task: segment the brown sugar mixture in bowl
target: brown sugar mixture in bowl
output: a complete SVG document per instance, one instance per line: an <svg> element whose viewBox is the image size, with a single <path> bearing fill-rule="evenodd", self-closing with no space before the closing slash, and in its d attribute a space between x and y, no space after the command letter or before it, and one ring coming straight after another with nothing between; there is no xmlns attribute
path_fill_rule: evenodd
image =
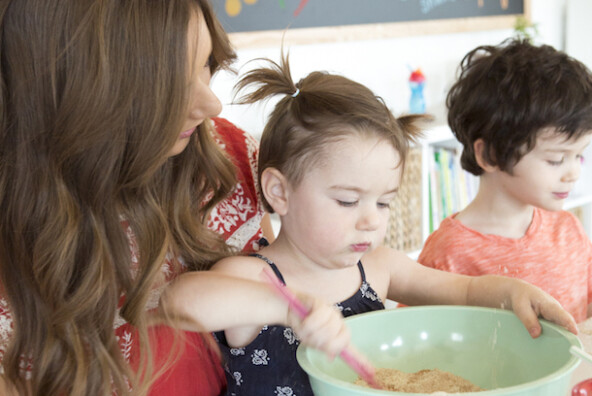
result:
<svg viewBox="0 0 592 396"><path fill-rule="evenodd" d="M475 385L463 378L448 372L437 369L427 369L412 373L403 372L396 369L386 368L377 368L375 375L376 381L385 390L410 393L431 393L435 392L460 393L484 391L485 390ZM358 379L355 384L367 387L370 387L364 380Z"/></svg>

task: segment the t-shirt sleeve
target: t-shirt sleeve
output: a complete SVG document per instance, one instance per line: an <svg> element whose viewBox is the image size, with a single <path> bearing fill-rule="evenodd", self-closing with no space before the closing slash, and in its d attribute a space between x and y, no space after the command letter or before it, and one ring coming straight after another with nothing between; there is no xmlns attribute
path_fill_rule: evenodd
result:
<svg viewBox="0 0 592 396"><path fill-rule="evenodd" d="M454 257L459 253L458 249L462 248L457 241L452 229L447 224L445 220L440 224L440 228L434 231L426 240L417 261L422 265L440 270L451 272L455 272L454 263Z"/></svg>

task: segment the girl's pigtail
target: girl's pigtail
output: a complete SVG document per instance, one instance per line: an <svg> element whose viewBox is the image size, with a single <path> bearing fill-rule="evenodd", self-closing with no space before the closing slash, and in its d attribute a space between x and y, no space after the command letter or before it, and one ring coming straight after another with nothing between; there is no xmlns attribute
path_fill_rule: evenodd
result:
<svg viewBox="0 0 592 396"><path fill-rule="evenodd" d="M407 114L409 115L404 115L397 118L397 122L402 130L405 134L407 140L411 143L418 143L418 140L423 137L423 124L427 122L433 121L433 116L424 114Z"/></svg>
<svg viewBox="0 0 592 396"><path fill-rule="evenodd" d="M271 98L273 96L283 94L295 97L300 93L300 89L294 83L292 79L289 63L289 55L282 55L279 64L269 59L258 58L253 61L262 61L267 63L268 67L263 67L252 70L246 73L235 86L235 93L239 93L249 86L256 86L255 90L248 93L240 97L236 103L241 104L250 104Z"/></svg>

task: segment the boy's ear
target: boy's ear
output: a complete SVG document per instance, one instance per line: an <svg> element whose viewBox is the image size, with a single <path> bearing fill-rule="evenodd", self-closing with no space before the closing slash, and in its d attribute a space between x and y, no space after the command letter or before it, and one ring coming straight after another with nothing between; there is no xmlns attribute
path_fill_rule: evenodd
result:
<svg viewBox="0 0 592 396"><path fill-rule="evenodd" d="M281 216L287 214L288 204L288 182L284 175L276 168L267 168L262 172L261 179L261 189L266 200L276 213Z"/></svg>
<svg viewBox="0 0 592 396"><path fill-rule="evenodd" d="M497 165L494 165L489 162L484 154L486 148L485 143L482 139L477 139L473 144L473 148L475 155L475 159L478 165L486 172L491 172L497 169Z"/></svg>

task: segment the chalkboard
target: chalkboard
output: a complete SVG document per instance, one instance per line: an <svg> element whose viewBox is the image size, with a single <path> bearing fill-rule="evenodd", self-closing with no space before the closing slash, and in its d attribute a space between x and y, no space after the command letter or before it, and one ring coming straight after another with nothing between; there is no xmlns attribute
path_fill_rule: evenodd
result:
<svg viewBox="0 0 592 396"><path fill-rule="evenodd" d="M223 26L229 33L310 28L373 24L383 24L443 20L452 20L462 18L476 18L524 15L527 7L526 0L212 0L215 11Z"/></svg>

